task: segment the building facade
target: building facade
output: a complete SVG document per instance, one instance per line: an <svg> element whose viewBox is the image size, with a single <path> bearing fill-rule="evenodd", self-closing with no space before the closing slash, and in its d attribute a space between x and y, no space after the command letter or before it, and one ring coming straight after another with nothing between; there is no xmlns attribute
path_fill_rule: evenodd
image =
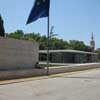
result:
<svg viewBox="0 0 100 100"><path fill-rule="evenodd" d="M96 53L88 52L81 51L75 50L50 50L50 52L49 59L50 63L88 63L97 62L98 61L98 57ZM47 55L47 51L45 50L40 50L39 53L39 61L40 61L43 62L41 61L46 62Z"/></svg>

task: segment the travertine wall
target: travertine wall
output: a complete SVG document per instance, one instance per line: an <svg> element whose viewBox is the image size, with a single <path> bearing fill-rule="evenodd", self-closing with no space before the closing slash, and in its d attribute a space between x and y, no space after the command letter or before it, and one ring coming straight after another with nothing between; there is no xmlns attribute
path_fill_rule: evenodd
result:
<svg viewBox="0 0 100 100"><path fill-rule="evenodd" d="M36 42L28 41L20 40L12 39L4 38L0 38L0 70L11 69L20 69L34 67L36 63L37 61L38 63L38 44Z"/></svg>
<svg viewBox="0 0 100 100"><path fill-rule="evenodd" d="M45 69L38 69L32 68L34 69L29 69L25 70L27 69L19 70L14 70L4 71L0 71L0 80L11 79L20 78L27 77L40 76L47 75L47 70ZM49 75L63 73L70 72L81 71L91 69L100 68L100 63L90 63L86 64L75 64L71 66L72 65L67 66L69 65L65 66L63 66L61 67L62 66L56 67L50 67L49 70ZM0 84L3 84L1 81Z"/></svg>

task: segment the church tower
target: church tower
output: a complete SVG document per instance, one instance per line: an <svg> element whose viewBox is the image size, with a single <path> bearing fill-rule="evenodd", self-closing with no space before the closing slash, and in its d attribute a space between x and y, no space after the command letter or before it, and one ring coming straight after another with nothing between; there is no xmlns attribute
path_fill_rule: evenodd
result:
<svg viewBox="0 0 100 100"><path fill-rule="evenodd" d="M93 32L92 31L91 42L90 40L90 45L92 52L95 50L95 44Z"/></svg>

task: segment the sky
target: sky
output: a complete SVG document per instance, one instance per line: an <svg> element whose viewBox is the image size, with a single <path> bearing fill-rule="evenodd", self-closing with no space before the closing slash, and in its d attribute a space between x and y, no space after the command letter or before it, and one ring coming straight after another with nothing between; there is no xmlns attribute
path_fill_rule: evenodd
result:
<svg viewBox="0 0 100 100"><path fill-rule="evenodd" d="M94 35L96 44L96 48L100 48L100 9L100 0L49 0L51 1L50 14L50 28L53 24L54 28L54 32L59 35L57 37L68 41L69 40L80 40L85 42L87 46L88 44L89 46L91 35L91 33L94 32ZM41 35L47 35L47 18L42 18L28 25L26 25L26 22L29 15L31 9L34 3L34 0L0 0L0 13L2 16L4 21L4 25L6 33L14 32L15 31L19 29L24 31L26 33L34 32L37 33L41 33Z"/></svg>

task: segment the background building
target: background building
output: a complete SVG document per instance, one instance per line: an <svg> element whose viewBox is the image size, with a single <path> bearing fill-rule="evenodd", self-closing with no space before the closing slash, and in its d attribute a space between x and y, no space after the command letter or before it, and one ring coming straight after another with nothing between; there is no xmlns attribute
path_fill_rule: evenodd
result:
<svg viewBox="0 0 100 100"><path fill-rule="evenodd" d="M98 57L96 53L91 52L87 52L75 50L50 50L50 54L49 59L50 63L86 63L97 62L98 61ZM39 53L39 60L43 62L46 62L47 58L46 60L47 56L47 51L45 50L40 50Z"/></svg>

